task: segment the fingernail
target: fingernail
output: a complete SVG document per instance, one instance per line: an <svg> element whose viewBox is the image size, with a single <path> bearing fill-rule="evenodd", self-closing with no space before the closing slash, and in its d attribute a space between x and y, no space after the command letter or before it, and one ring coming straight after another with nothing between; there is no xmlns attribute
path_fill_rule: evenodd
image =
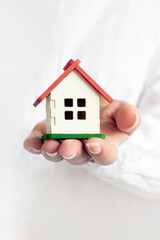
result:
<svg viewBox="0 0 160 240"><path fill-rule="evenodd" d="M76 157L77 155L76 151L74 154L68 157L64 156L61 157L65 158L63 159L70 160Z"/></svg>
<svg viewBox="0 0 160 240"><path fill-rule="evenodd" d="M53 153L50 153L46 152L45 154L49 157L55 157L58 153L57 152Z"/></svg>
<svg viewBox="0 0 160 240"><path fill-rule="evenodd" d="M36 153L41 153L41 150L40 150L33 148L32 147L32 151Z"/></svg>
<svg viewBox="0 0 160 240"><path fill-rule="evenodd" d="M91 154L100 154L101 152L101 148L99 144L97 143L87 143L86 145L88 149Z"/></svg>
<svg viewBox="0 0 160 240"><path fill-rule="evenodd" d="M137 113L135 111L135 115L136 119L135 117L135 123L132 125L134 126L131 126L128 130L127 128L127 132L129 132L136 127L139 122L139 117Z"/></svg>

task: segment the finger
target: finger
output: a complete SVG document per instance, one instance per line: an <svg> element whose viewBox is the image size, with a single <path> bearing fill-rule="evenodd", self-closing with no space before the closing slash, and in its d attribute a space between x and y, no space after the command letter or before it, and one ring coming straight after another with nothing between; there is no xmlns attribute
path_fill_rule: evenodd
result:
<svg viewBox="0 0 160 240"><path fill-rule="evenodd" d="M107 139L93 138L91 138L86 141L85 140L85 145L86 149L92 158L95 163L102 165L107 165L111 164L117 159L118 155L118 148L114 144L109 137Z"/></svg>
<svg viewBox="0 0 160 240"><path fill-rule="evenodd" d="M106 107L103 107L101 110L101 118L102 120L106 120L106 118L113 119L116 123L118 129L125 132L129 134L133 133L139 126L141 122L141 115L138 109L134 106L128 103L122 101L116 100L113 101L113 102Z"/></svg>
<svg viewBox="0 0 160 240"><path fill-rule="evenodd" d="M30 134L30 136L24 141L24 145L23 143L25 149L30 152L35 154L39 154L41 153L41 149L43 144L43 141L41 139L42 133L37 131L34 131L34 132Z"/></svg>
<svg viewBox="0 0 160 240"><path fill-rule="evenodd" d="M138 109L135 107L127 103L121 101L115 100L114 101L114 102L107 106L101 109L101 132L107 133L105 134L108 138L108 134L116 144L118 146L128 139L128 138L139 126L141 122L141 115Z"/></svg>
<svg viewBox="0 0 160 240"><path fill-rule="evenodd" d="M41 149L43 144L43 140L42 142L41 137L44 133L45 135L45 121L41 122L35 126L28 138L24 141L24 145L23 143L25 149L30 152L35 154L39 154L41 153Z"/></svg>
<svg viewBox="0 0 160 240"><path fill-rule="evenodd" d="M46 140L43 145L41 151L43 155L46 159L54 162L58 162L62 160L63 160L62 156L59 155L58 150L59 150L60 144L59 142L53 139L48 139L50 140Z"/></svg>
<svg viewBox="0 0 160 240"><path fill-rule="evenodd" d="M76 165L84 164L87 163L90 159L90 155L88 155L88 154L84 148L84 146L82 142L76 139L69 139L64 141L63 141L60 147L59 148L59 154L70 163Z"/></svg>
<svg viewBox="0 0 160 240"><path fill-rule="evenodd" d="M125 132L130 135L131 134L138 128L141 122L141 117L140 113L137 108L128 104L126 104L122 107L121 107L117 110L115 118L116 118L116 122L118 129L124 132Z"/></svg>

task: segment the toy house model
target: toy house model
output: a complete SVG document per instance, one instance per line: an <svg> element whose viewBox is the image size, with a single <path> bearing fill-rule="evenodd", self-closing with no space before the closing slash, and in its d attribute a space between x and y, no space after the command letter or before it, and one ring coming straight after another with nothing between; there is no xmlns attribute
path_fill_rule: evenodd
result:
<svg viewBox="0 0 160 240"><path fill-rule="evenodd" d="M40 102L46 98L46 110L47 114L46 121L46 135L42 136L42 140L51 139L63 139L72 138L83 139L87 138L96 137L104 138L106 136L104 134L100 134L100 106L105 99L107 104L112 102L113 100L86 72L79 66L80 60L77 59L76 61L70 60L64 68L64 72L35 102L34 105L36 107Z"/></svg>

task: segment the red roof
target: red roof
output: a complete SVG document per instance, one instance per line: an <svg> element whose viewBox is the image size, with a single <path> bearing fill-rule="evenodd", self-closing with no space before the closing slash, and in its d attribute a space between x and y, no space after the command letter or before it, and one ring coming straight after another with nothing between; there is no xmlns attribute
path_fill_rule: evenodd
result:
<svg viewBox="0 0 160 240"><path fill-rule="evenodd" d="M75 61L71 59L71 61L70 59L64 68L63 67L64 71L63 74L54 82L53 83L33 104L35 107L49 95L54 88L56 88L56 86L74 70L76 69L89 84L98 92L110 103L114 100L97 84L83 69L79 66L80 60L78 59Z"/></svg>

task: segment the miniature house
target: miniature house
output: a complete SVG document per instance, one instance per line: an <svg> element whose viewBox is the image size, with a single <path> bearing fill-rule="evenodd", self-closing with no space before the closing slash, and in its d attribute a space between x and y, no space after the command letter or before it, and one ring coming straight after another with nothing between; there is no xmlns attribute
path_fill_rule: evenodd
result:
<svg viewBox="0 0 160 240"><path fill-rule="evenodd" d="M102 104L102 100L106 102L105 104L110 103L113 101L112 99L96 82L79 66L80 60L75 60L77 61L70 60L64 68L64 72L43 94L35 101L34 106L37 106L42 100L46 98L46 110L47 114L46 121L46 128L47 134L41 138L44 140L51 138L57 139L74 138L79 138L100 137L104 138L104 134L100 134L100 105Z"/></svg>

